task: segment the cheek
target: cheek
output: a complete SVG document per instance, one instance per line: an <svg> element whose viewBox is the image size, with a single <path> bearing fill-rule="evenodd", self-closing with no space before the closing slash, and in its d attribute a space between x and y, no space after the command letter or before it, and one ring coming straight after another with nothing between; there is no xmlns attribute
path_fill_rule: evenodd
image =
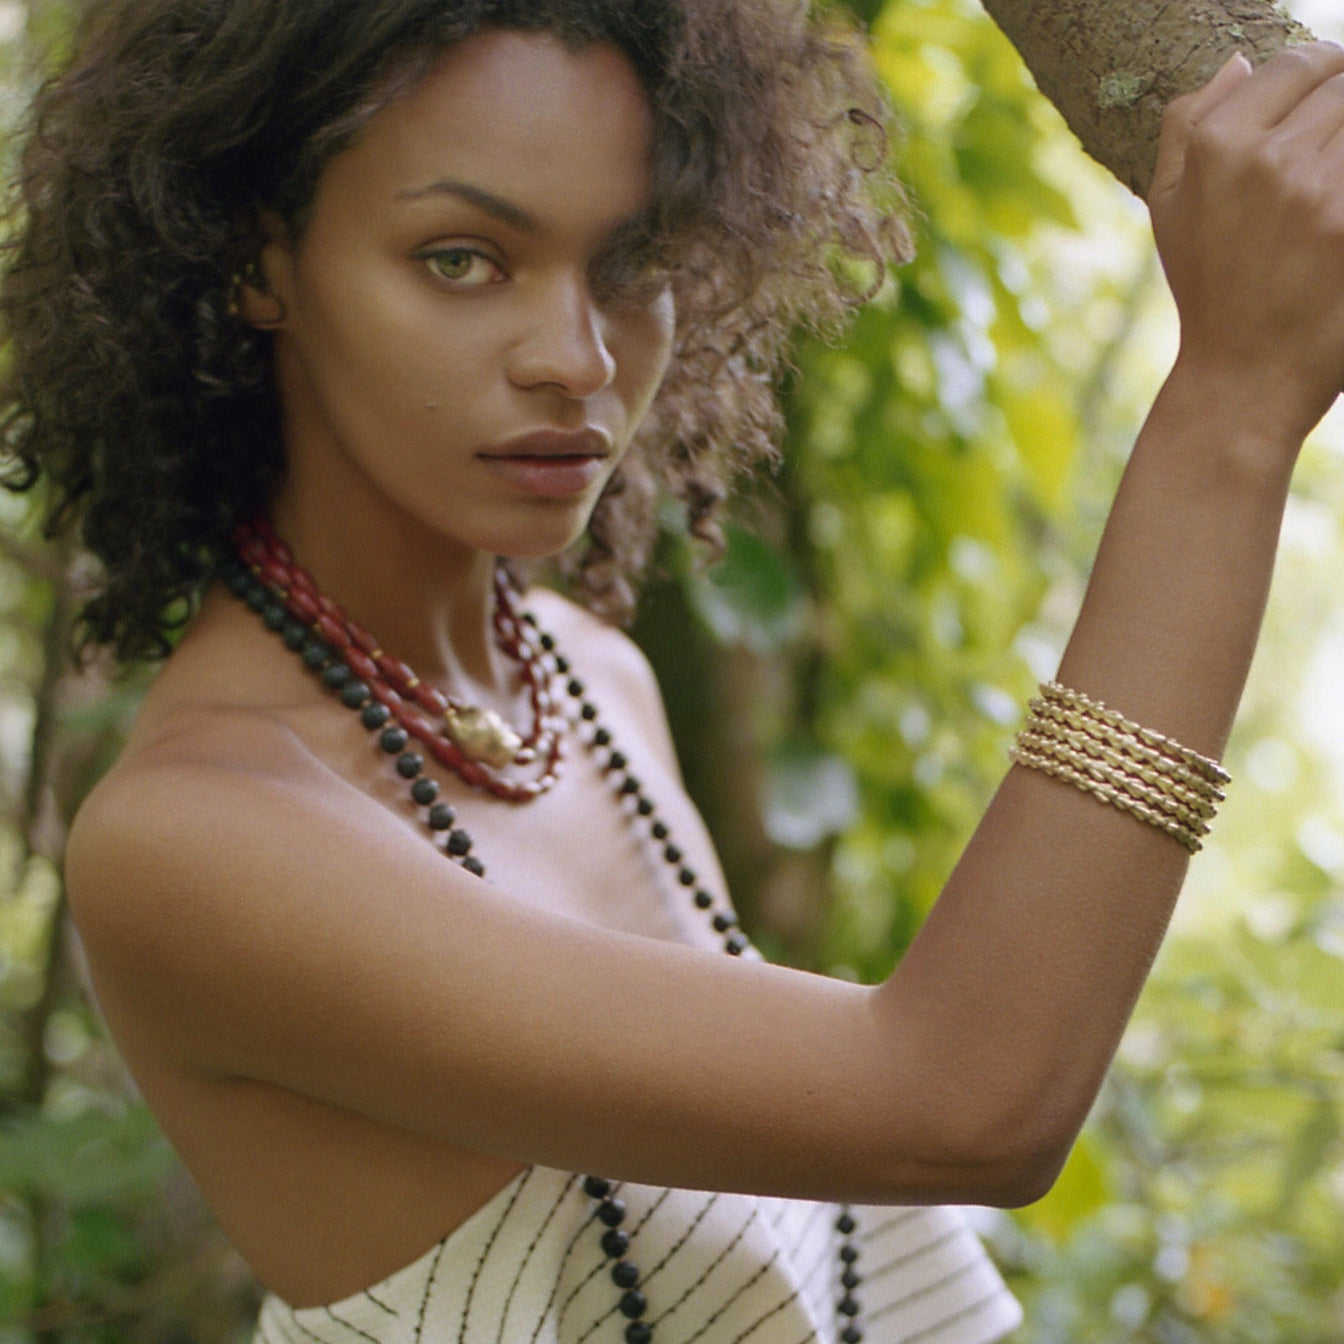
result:
<svg viewBox="0 0 1344 1344"><path fill-rule="evenodd" d="M665 361L670 358L672 348L675 340L677 325L677 309L672 289L668 285L653 306L650 315L656 327L657 337L664 352L663 357Z"/></svg>
<svg viewBox="0 0 1344 1344"><path fill-rule="evenodd" d="M638 382L644 407L650 402L660 388L670 363L676 334L676 318L675 307L670 291L666 291L656 303L633 318L630 345L637 353L631 362L638 368L634 380Z"/></svg>
<svg viewBox="0 0 1344 1344"><path fill-rule="evenodd" d="M305 289L292 335L310 373L323 382L325 394L357 416L413 420L465 387L480 387L482 358L489 345L488 333L478 329L480 324L444 321L431 296L425 295L410 276L383 273L377 284L356 267L335 268Z"/></svg>

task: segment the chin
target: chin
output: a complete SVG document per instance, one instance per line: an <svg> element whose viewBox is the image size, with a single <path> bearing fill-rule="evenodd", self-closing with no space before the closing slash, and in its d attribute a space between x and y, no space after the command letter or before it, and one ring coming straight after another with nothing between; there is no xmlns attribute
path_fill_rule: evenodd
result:
<svg viewBox="0 0 1344 1344"><path fill-rule="evenodd" d="M584 537L590 514L586 511L579 523L562 527L539 524L527 529L510 530L508 534L501 534L483 548L503 559L522 561L538 561L555 559L567 552Z"/></svg>

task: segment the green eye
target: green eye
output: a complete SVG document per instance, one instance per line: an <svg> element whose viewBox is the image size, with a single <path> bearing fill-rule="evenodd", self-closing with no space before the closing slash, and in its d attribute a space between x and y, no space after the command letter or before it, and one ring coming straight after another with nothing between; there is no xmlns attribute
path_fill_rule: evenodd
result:
<svg viewBox="0 0 1344 1344"><path fill-rule="evenodd" d="M436 278L455 284L482 285L496 282L500 277L500 268L493 259L478 251L463 247L434 249L421 254L421 259Z"/></svg>

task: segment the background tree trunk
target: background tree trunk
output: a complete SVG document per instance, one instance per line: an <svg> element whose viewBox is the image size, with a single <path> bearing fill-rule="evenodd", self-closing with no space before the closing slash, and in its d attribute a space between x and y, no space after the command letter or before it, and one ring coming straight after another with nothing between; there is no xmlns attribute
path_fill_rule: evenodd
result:
<svg viewBox="0 0 1344 1344"><path fill-rule="evenodd" d="M1310 40L1312 34L1269 0L983 0L984 6L1020 52L1043 94L1058 108L1087 151L1139 195L1144 195L1151 180L1163 108L1173 99L1205 83L1238 49L1257 62L1292 44Z"/></svg>

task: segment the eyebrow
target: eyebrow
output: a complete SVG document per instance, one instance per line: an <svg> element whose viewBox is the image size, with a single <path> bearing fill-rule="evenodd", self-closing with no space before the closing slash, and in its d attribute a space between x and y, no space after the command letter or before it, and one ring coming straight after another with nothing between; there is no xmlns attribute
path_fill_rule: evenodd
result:
<svg viewBox="0 0 1344 1344"><path fill-rule="evenodd" d="M536 216L516 204L472 184L453 179L440 179L423 187L404 190L396 194L398 200L418 200L437 195L446 195L458 198L521 232L535 234L543 232L542 224Z"/></svg>

